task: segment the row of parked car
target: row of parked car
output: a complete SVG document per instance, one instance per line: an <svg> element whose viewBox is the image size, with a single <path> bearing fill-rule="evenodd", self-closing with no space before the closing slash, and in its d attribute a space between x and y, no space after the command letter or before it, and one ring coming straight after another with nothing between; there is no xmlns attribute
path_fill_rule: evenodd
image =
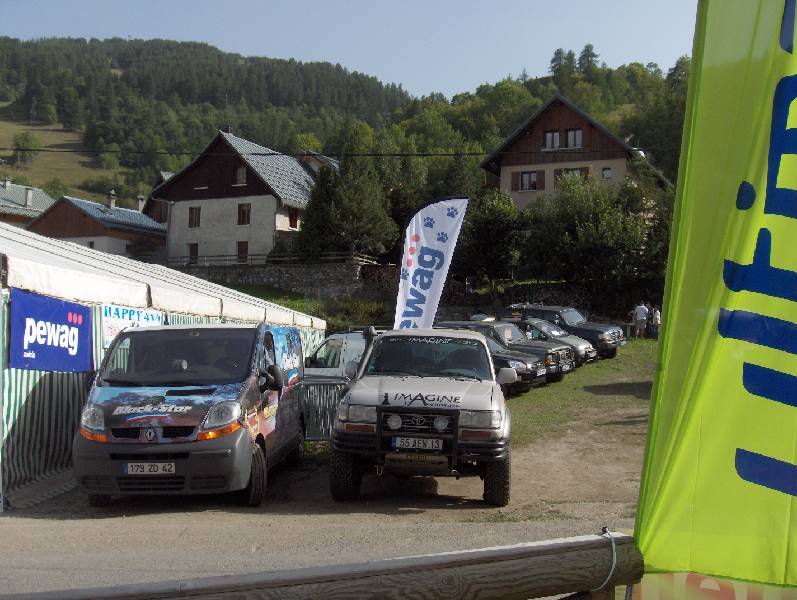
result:
<svg viewBox="0 0 797 600"><path fill-rule="evenodd" d="M517 374L517 381L504 387L510 393L521 391L540 384L561 381L569 372L599 358L614 358L619 350L626 342L620 327L616 325L592 322L578 309L570 307L524 304L512 304L496 316L482 314L474 315L471 320L438 322L435 326L440 328L470 330L483 334L491 354L494 369L513 368ZM332 334L305 360L306 374L322 376L345 376L346 365L360 360L366 347L366 340L362 331L353 331Z"/></svg>

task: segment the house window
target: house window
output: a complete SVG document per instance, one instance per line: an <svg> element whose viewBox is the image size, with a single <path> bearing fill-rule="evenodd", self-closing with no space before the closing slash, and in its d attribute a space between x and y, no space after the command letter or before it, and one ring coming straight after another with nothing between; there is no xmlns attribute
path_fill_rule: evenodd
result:
<svg viewBox="0 0 797 600"><path fill-rule="evenodd" d="M244 264L248 262L248 241L237 241L237 262Z"/></svg>
<svg viewBox="0 0 797 600"><path fill-rule="evenodd" d="M188 220L188 228L196 228L200 227L200 219L201 207L189 207Z"/></svg>
<svg viewBox="0 0 797 600"><path fill-rule="evenodd" d="M568 129L567 132L567 148L582 148L582 129Z"/></svg>
<svg viewBox="0 0 797 600"><path fill-rule="evenodd" d="M238 225L249 225L251 217L251 203L244 203L242 204L238 204Z"/></svg>
<svg viewBox="0 0 797 600"><path fill-rule="evenodd" d="M289 211L289 227L292 229L298 229L298 209L292 207Z"/></svg>
<svg viewBox="0 0 797 600"><path fill-rule="evenodd" d="M602 180L603 179L611 179L612 177L612 168L610 167L603 167L601 173Z"/></svg>
<svg viewBox="0 0 797 600"><path fill-rule="evenodd" d="M246 185L246 167L242 166L236 167L234 178L234 185Z"/></svg>
<svg viewBox="0 0 797 600"><path fill-rule="evenodd" d="M546 131L544 135L544 149L558 149L560 146L559 135L559 131Z"/></svg>
<svg viewBox="0 0 797 600"><path fill-rule="evenodd" d="M188 254L189 258L188 263L190 265L196 265L198 260L198 243L188 243Z"/></svg>
<svg viewBox="0 0 797 600"><path fill-rule="evenodd" d="M522 191L537 190L537 171L532 171L530 172L520 172L520 190Z"/></svg>

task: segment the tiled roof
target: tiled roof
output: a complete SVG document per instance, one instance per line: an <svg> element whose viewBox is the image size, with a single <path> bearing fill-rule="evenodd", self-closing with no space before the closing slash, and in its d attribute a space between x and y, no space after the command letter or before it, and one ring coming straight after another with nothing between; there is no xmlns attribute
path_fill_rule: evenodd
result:
<svg viewBox="0 0 797 600"><path fill-rule="evenodd" d="M37 217L55 203L54 199L41 189L10 183L6 185L5 182L0 182L0 214L11 214L34 218ZM26 190L32 189L32 197L31 208L26 208Z"/></svg>
<svg viewBox="0 0 797 600"><path fill-rule="evenodd" d="M275 193L280 200L286 205L297 208L306 208L314 183L313 178L296 158L280 154L268 148L241 138L226 132L219 132L226 141Z"/></svg>
<svg viewBox="0 0 797 600"><path fill-rule="evenodd" d="M70 203L106 227L110 228L144 233L166 235L166 225L157 222L146 215L136 210L118 207L111 208L106 205L82 199L67 196L63 196L63 200Z"/></svg>

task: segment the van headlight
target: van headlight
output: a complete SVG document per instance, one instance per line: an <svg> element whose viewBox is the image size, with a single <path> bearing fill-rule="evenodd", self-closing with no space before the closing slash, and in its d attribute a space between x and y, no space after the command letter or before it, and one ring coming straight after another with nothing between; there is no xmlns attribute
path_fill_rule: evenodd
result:
<svg viewBox="0 0 797 600"><path fill-rule="evenodd" d="M81 425L87 429L98 430L104 430L105 427L104 422L104 414L101 408L93 404L87 404L84 409L81 416Z"/></svg>
<svg viewBox="0 0 797 600"><path fill-rule="evenodd" d="M464 410L459 412L459 426L465 428L500 428L502 421L502 413L499 411L474 411Z"/></svg>
<svg viewBox="0 0 797 600"><path fill-rule="evenodd" d="M221 427L239 421L242 414L242 409L240 403L236 401L222 401L213 406L208 413L202 427L205 430Z"/></svg>
<svg viewBox="0 0 797 600"><path fill-rule="evenodd" d="M348 421L359 422L376 423L376 406L356 405L348 405Z"/></svg>

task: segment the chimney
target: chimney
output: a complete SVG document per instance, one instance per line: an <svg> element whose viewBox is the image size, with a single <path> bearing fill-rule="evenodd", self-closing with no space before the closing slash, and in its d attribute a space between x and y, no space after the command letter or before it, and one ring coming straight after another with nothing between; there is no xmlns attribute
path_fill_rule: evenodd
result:
<svg viewBox="0 0 797 600"><path fill-rule="evenodd" d="M229 125L224 128L224 132L231 134L233 133L233 130L231 125Z"/></svg>
<svg viewBox="0 0 797 600"><path fill-rule="evenodd" d="M139 193L137 197L137 203L139 212L143 212L143 210L145 203L146 199L144 195L140 193Z"/></svg>
<svg viewBox="0 0 797 600"><path fill-rule="evenodd" d="M25 207L29 209L33 208L32 207L33 189L30 188L26 188L25 201Z"/></svg>
<svg viewBox="0 0 797 600"><path fill-rule="evenodd" d="M8 178L6 178L4 182L4 187L5 189L9 189L11 184L11 180Z"/></svg>
<svg viewBox="0 0 797 600"><path fill-rule="evenodd" d="M116 198L117 200L115 189L114 191L113 189L109 191L108 198L108 205L111 209L116 207Z"/></svg>

